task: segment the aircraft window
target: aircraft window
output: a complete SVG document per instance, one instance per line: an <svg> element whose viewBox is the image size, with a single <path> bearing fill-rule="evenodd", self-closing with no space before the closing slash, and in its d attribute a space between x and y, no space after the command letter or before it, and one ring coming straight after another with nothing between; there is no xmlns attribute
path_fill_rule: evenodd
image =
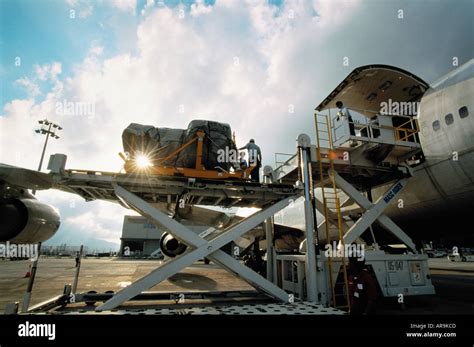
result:
<svg viewBox="0 0 474 347"><path fill-rule="evenodd" d="M439 120L437 120L433 122L432 125L434 130L437 131L440 129L440 124Z"/></svg>
<svg viewBox="0 0 474 347"><path fill-rule="evenodd" d="M454 121L453 115L450 113L445 116L445 121L447 125L449 125L453 123Z"/></svg>
<svg viewBox="0 0 474 347"><path fill-rule="evenodd" d="M464 106L460 108L458 112L459 112L460 118L466 118L469 114L468 108L465 106Z"/></svg>

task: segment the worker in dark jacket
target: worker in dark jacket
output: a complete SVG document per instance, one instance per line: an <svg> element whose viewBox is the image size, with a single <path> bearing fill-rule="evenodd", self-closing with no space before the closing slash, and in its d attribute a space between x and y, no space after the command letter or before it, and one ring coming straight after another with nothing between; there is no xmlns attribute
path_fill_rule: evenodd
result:
<svg viewBox="0 0 474 347"><path fill-rule="evenodd" d="M260 177L259 172L262 165L261 163L262 159L261 151L259 146L255 144L255 140L254 139L250 139L249 143L238 149L241 150L245 149L248 151L249 157L249 165L254 167L254 168L251 172L251 180L257 182L259 182Z"/></svg>
<svg viewBox="0 0 474 347"><path fill-rule="evenodd" d="M348 279L349 283L350 305L351 303L350 314L353 315L366 315L375 314L377 292L376 281L368 270L365 265L365 259L361 259L360 257L349 257Z"/></svg>
<svg viewBox="0 0 474 347"><path fill-rule="evenodd" d="M80 252L76 252L75 260L76 264L75 267L78 267L80 259Z"/></svg>

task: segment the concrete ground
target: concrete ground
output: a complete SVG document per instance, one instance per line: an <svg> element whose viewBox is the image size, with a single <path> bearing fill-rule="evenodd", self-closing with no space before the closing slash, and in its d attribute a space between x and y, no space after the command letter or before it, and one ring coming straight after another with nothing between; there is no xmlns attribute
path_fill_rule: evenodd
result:
<svg viewBox="0 0 474 347"><path fill-rule="evenodd" d="M103 258L99 259L91 258L82 260L80 275L77 292L85 292L93 290L100 293L111 290L115 292L127 286L132 282L142 277L161 265L162 261L152 260L125 260L110 258ZM154 287L150 290L156 291L184 293L188 291L235 291L254 290L251 286L228 272L212 264L208 265L201 263L196 264ZM76 271L74 258L40 258L32 295L30 306L34 305L61 294L66 283L72 283ZM28 283L28 278L24 278L31 262L27 260L21 261L0 260L0 312L3 312L6 303L17 301L21 303Z"/></svg>
<svg viewBox="0 0 474 347"><path fill-rule="evenodd" d="M454 262L447 259L447 257L443 257L441 258L430 258L428 261L430 269L453 271L470 273L474 273L474 262Z"/></svg>
<svg viewBox="0 0 474 347"><path fill-rule="evenodd" d="M429 259L433 284L434 284L438 295L427 297L408 297L403 308L393 299L383 299L378 304L378 312L384 314L474 314L474 262L468 263L452 262L445 258ZM109 258L89 258L82 261L78 292L86 292L92 290L103 292L111 290L117 291L160 266L163 262L152 260L125 260ZM178 274L154 287L153 291L185 293L189 291L247 291L253 289L250 285L224 270L212 264L197 263ZM40 258L31 304L35 305L52 297L61 294L66 283L72 283L75 272L75 263L74 258ZM28 282L28 278L24 278L31 261L18 261L0 260L0 313L3 312L6 303L17 301L21 302Z"/></svg>

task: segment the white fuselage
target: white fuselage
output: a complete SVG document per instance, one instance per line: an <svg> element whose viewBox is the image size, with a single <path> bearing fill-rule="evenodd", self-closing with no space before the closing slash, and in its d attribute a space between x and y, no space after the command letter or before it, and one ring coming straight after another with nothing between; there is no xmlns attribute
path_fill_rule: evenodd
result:
<svg viewBox="0 0 474 347"><path fill-rule="evenodd" d="M408 223L416 221L428 221L443 228L447 225L453 225L473 206L474 197L474 59L445 76L432 86L421 99L418 117L420 128L420 140L426 161L415 168L415 175L400 198L403 199L403 209L394 204L387 213L396 220L404 221ZM386 187L380 187L373 192L376 198ZM471 233L467 228L465 232Z"/></svg>

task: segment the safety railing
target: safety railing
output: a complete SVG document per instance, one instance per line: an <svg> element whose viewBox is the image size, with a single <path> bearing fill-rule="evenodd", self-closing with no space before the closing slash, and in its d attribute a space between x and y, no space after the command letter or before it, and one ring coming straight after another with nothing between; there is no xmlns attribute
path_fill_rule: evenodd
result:
<svg viewBox="0 0 474 347"><path fill-rule="evenodd" d="M416 118L406 116L407 120L403 123L396 126L380 125L378 118L367 119L350 122L347 120L340 120L336 117L331 118L331 116L329 115L316 114L316 121L320 125L319 130L319 135L322 142L321 147L324 148L339 147L341 139L346 138L348 135L360 137L362 141L370 141L370 139L377 139L380 137L383 130L389 130L393 132L393 140L397 141L406 142L419 143L419 126ZM324 130L325 118L327 117L332 126L329 130L331 132L330 136L328 132ZM351 134L351 126L353 126L354 131ZM329 138L332 137L332 143L329 143ZM393 116L402 117L402 116L393 115Z"/></svg>
<svg viewBox="0 0 474 347"><path fill-rule="evenodd" d="M291 154L287 153L276 152L274 157L275 167L276 168L282 166L288 162L288 160L292 158L295 154ZM285 158L282 158L283 157Z"/></svg>
<svg viewBox="0 0 474 347"><path fill-rule="evenodd" d="M394 126L394 131L395 139L398 141L402 141L419 143L418 136L415 135L419 133L419 128L418 124L417 119L411 117L408 121L399 126L395 127Z"/></svg>

